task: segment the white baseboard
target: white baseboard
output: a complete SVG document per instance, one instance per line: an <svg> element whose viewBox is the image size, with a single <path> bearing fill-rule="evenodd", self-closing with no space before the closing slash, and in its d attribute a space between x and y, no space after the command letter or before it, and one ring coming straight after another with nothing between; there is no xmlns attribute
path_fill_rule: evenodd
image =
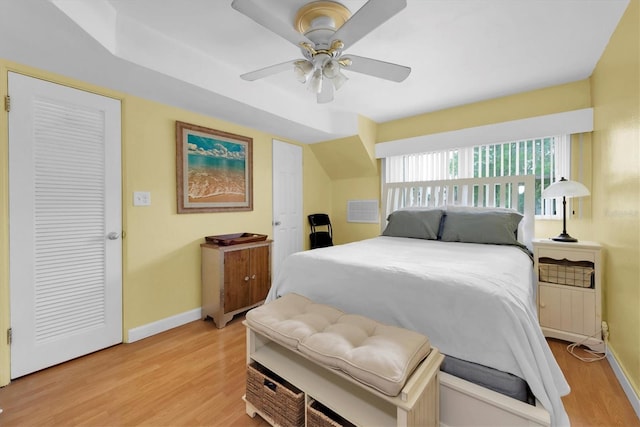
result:
<svg viewBox="0 0 640 427"><path fill-rule="evenodd" d="M198 308L185 312L147 324L128 330L128 338L127 342L131 343L148 337L171 329L199 319L201 319L201 308Z"/></svg>
<svg viewBox="0 0 640 427"><path fill-rule="evenodd" d="M631 384L621 368L614 354L610 350L607 353L607 359L618 380L622 387L638 418L640 419L640 398L635 392Z"/></svg>

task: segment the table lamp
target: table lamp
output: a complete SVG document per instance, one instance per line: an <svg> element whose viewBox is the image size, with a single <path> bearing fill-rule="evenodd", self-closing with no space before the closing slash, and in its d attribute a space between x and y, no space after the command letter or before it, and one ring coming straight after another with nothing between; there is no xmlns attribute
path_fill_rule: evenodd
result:
<svg viewBox="0 0 640 427"><path fill-rule="evenodd" d="M542 197L547 199L552 198L562 197L563 211L563 230L561 234L550 239L555 241L566 242L577 242L577 239L570 236L566 230L566 198L589 196L590 194L589 190L582 184L578 182L568 180L563 177L560 180L552 184L543 190Z"/></svg>

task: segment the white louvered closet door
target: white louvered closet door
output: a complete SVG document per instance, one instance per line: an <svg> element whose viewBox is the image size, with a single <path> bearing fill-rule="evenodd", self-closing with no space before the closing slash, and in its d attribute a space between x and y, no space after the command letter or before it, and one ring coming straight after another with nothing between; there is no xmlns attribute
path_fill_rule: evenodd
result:
<svg viewBox="0 0 640 427"><path fill-rule="evenodd" d="M9 113L9 187L11 328L13 337L11 347L11 379L15 378L121 342L122 327L121 156L121 134L120 101L9 72L9 94L11 98L11 109Z"/></svg>

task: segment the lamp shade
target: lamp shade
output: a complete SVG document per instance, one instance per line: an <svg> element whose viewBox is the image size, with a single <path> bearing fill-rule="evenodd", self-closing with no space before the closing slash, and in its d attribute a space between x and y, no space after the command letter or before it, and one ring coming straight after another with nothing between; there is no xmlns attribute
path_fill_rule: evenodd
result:
<svg viewBox="0 0 640 427"><path fill-rule="evenodd" d="M559 181L555 182L545 189L542 193L542 198L555 198L562 197L562 206L563 230L561 234L552 238L552 240L562 242L577 242L577 239L570 236L566 230L566 198L577 197L581 197L590 195L589 190L581 183L574 181L566 180L563 176Z"/></svg>
<svg viewBox="0 0 640 427"><path fill-rule="evenodd" d="M547 199L551 198L564 197L568 198L589 196L590 194L589 190L582 184L576 181L566 180L563 176L560 180L552 184L543 190L542 197Z"/></svg>
<svg viewBox="0 0 640 427"><path fill-rule="evenodd" d="M302 83L306 83L310 78L314 68L312 62L305 60L301 60L294 63L294 72L298 80Z"/></svg>
<svg viewBox="0 0 640 427"><path fill-rule="evenodd" d="M319 67L313 71L313 73L309 80L309 84L307 89L312 92L318 94L322 91L323 79L322 71Z"/></svg>

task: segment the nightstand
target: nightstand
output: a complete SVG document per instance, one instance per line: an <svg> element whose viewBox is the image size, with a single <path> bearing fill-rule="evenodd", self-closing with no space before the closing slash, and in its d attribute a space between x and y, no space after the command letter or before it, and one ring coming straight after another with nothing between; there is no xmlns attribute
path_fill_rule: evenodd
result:
<svg viewBox="0 0 640 427"><path fill-rule="evenodd" d="M271 286L271 247L272 240L253 242L225 246L206 243L201 244L202 274L202 318L212 317L215 324L218 328L223 328L236 314L246 311L263 303Z"/></svg>
<svg viewBox="0 0 640 427"><path fill-rule="evenodd" d="M535 270L538 287L538 315L541 328L545 337L557 338L571 342L580 342L596 351L604 351L604 344L602 338L602 246L597 242L582 241L574 243L558 242L548 239L533 239Z"/></svg>

